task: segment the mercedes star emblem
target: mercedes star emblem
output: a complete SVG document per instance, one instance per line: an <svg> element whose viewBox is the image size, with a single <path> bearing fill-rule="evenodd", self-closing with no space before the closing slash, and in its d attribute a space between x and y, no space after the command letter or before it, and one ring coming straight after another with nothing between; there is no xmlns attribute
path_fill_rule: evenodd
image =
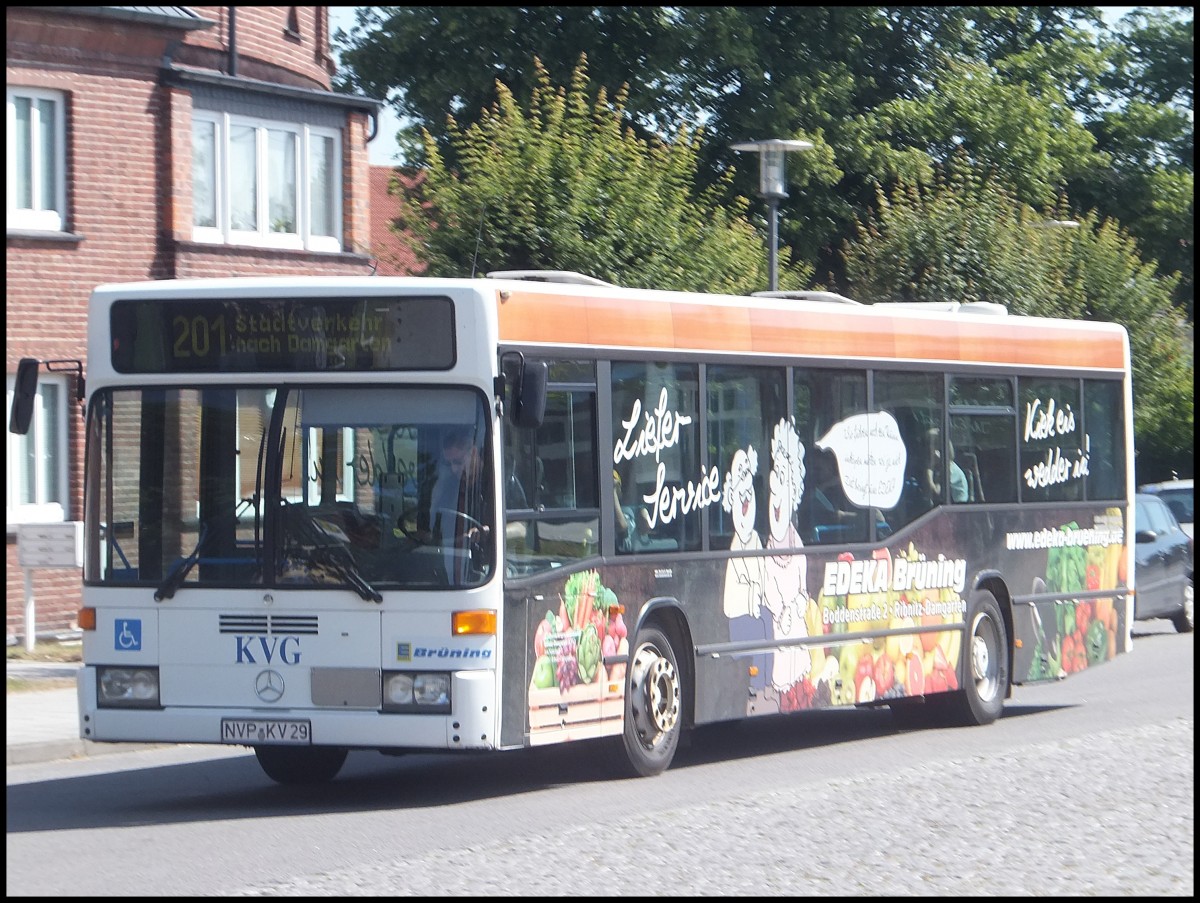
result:
<svg viewBox="0 0 1200 903"><path fill-rule="evenodd" d="M265 702L272 703L279 701L284 693L285 685L282 675L273 670L264 670L257 675L255 683L255 690L258 697Z"/></svg>

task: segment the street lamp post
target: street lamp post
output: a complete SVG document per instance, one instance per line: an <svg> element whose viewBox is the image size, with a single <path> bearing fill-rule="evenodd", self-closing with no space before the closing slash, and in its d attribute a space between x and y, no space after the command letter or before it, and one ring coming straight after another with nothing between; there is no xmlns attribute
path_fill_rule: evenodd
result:
<svg viewBox="0 0 1200 903"><path fill-rule="evenodd" d="M785 156L787 152L808 150L814 146L809 142L800 140L768 139L730 145L733 150L760 154L759 194L768 202L768 254L770 290L775 291L778 287L778 212L779 202L787 197L785 175Z"/></svg>

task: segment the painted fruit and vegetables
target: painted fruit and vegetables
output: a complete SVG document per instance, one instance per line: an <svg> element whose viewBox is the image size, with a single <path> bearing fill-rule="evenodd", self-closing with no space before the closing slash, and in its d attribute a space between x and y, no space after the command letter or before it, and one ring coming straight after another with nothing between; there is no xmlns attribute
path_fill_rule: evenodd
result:
<svg viewBox="0 0 1200 903"><path fill-rule="evenodd" d="M608 673L603 666L604 657L628 655L627 629L623 617L623 608L612 590L602 585L597 571L591 570L570 575L560 596L558 610L548 609L536 627L533 642L535 658L532 681L534 687L541 689L556 687L563 692L578 684L588 684L602 680L607 676L611 679L624 678L624 666L617 664Z"/></svg>
<svg viewBox="0 0 1200 903"><path fill-rule="evenodd" d="M1087 599L1066 599L1054 602L1054 630L1046 630L1040 616L1035 619L1037 638L1028 677L1032 681L1060 678L1116 657L1118 614L1112 596ZM1048 550L1044 591L1068 596L1097 590L1114 589L1124 582L1120 572L1123 561L1123 547L1119 542L1106 545L1065 545ZM1106 516L1110 533L1120 522L1120 509L1111 509ZM1080 525L1073 521L1060 527L1067 533L1078 530Z"/></svg>
<svg viewBox="0 0 1200 903"><path fill-rule="evenodd" d="M886 550L877 550L872 557L877 576L874 592L838 594L821 591L809 604L806 617L809 636L827 635L831 645L810 648L812 664L810 673L779 692L779 709L784 712L835 705L849 705L959 689L956 668L962 649L962 615L966 606L956 585L896 591L893 578L898 568L919 565L925 559L912 544L893 559ZM883 628L895 633L869 641L840 641L841 635ZM838 561L854 564L853 555L843 552Z"/></svg>

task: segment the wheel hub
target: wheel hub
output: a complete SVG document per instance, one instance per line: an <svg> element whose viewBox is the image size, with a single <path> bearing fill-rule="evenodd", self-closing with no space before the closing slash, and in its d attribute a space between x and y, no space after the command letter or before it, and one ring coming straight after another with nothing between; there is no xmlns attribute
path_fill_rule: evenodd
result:
<svg viewBox="0 0 1200 903"><path fill-rule="evenodd" d="M988 616L980 615L975 619L971 638L971 668L977 694L981 700L992 700L999 691L999 661L996 657L1001 654L995 626Z"/></svg>
<svg viewBox="0 0 1200 903"><path fill-rule="evenodd" d="M680 695L677 672L672 663L652 647L646 646L639 650L633 664L631 675L631 690L633 697L632 711L638 736L647 747L653 747L674 728L679 718L679 703Z"/></svg>
<svg viewBox="0 0 1200 903"><path fill-rule="evenodd" d="M972 665L973 675L976 680L986 680L989 674L989 650L986 640L979 636L974 636L972 644Z"/></svg>

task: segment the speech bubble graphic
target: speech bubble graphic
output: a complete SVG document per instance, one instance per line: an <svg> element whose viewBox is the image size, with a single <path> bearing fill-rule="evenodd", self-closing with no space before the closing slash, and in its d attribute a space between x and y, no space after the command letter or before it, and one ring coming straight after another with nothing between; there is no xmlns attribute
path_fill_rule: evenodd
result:
<svg viewBox="0 0 1200 903"><path fill-rule="evenodd" d="M852 504L863 507L875 506L887 510L896 506L902 491L907 452L895 419L887 411L853 415L835 424L816 444L817 448L831 450L837 457L844 492Z"/></svg>

